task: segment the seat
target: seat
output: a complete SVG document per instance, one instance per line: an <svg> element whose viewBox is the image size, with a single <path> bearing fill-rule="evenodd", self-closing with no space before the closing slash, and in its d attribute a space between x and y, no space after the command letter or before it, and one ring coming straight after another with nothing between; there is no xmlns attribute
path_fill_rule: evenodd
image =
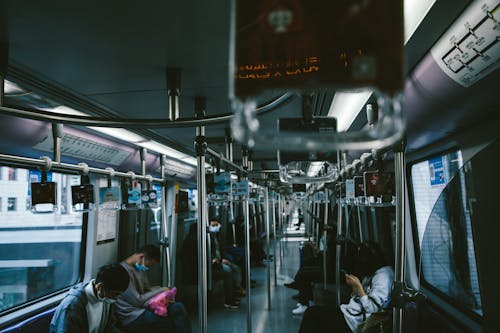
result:
<svg viewBox="0 0 500 333"><path fill-rule="evenodd" d="M48 332L49 328L50 322L55 312L56 308L55 307L48 310L44 311L24 320L4 329L0 331L0 333L29 333Z"/></svg>

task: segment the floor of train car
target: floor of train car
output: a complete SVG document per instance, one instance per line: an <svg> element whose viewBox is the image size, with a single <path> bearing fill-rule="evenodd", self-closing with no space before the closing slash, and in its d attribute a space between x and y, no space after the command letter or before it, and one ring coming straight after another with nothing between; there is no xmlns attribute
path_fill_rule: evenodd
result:
<svg viewBox="0 0 500 333"><path fill-rule="evenodd" d="M257 333L285 332L289 333L298 332L302 316L292 315L291 311L298 302L291 297L297 294L296 290L284 287L284 283L291 282L299 267L299 243L304 240L304 223L298 232L293 225L286 230L287 237L282 239L281 243L283 247L283 262L279 254L279 243L276 248L277 280L277 286L274 285L274 262L271 262L271 310L268 309L267 298L267 267L252 267L251 271L252 279L257 281L257 286L251 289L252 325L252 332ZM240 308L235 310L228 310L223 307L224 299L219 285L219 291L212 295L208 303L208 333L218 332L227 333L241 333L247 331L247 316L246 297L242 298ZM199 332L198 318L195 312L190 315L193 332Z"/></svg>

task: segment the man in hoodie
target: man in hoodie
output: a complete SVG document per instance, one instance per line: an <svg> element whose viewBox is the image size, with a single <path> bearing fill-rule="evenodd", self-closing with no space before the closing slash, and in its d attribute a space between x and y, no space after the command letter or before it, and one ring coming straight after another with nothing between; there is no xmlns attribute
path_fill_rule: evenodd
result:
<svg viewBox="0 0 500 333"><path fill-rule="evenodd" d="M50 333L121 333L122 331L116 327L116 320L112 304L113 304L120 293L127 289L129 282L129 277L124 268L118 265L108 265L100 268L95 279L88 282L78 284L71 289L57 308L50 324Z"/></svg>
<svg viewBox="0 0 500 333"><path fill-rule="evenodd" d="M183 333L191 333L191 329L186 309L183 304L179 302L171 303L168 307L168 315L165 317L157 315L149 308L148 303L152 297L170 288L152 287L146 273L151 267L160 261L160 248L154 245L145 245L145 246L121 262L121 266L126 270L130 278L130 282L128 288L121 294L116 303L117 315L127 333L156 333L170 332Z"/></svg>

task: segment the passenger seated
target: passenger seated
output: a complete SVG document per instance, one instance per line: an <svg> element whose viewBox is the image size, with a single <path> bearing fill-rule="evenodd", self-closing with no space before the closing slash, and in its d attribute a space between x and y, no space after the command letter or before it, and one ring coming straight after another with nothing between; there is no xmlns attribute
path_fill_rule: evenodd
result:
<svg viewBox="0 0 500 333"><path fill-rule="evenodd" d="M144 333L167 332L190 333L191 329L186 310L183 304L178 302L173 303L168 306L168 315L165 317L155 314L148 306L149 301L155 296L164 291L170 288L152 287L147 276L146 272L151 267L160 261L160 248L154 245L145 245L144 247L121 262L121 266L125 269L131 279L127 289L121 294L116 303L117 315L123 326L126 331L132 333Z"/></svg>
<svg viewBox="0 0 500 333"><path fill-rule="evenodd" d="M239 307L239 303L236 299L236 297L245 295L245 290L241 287L242 277L241 270L239 266L229 260L226 254L224 245L221 244L221 240L219 237L219 233L221 226L217 218L211 218L209 229L210 234L212 262L213 272L216 274L222 274L224 281L224 285L225 301L224 306L227 308L234 309Z"/></svg>
<svg viewBox="0 0 500 333"><path fill-rule="evenodd" d="M394 273L391 267L386 265L382 252L378 244L371 242L365 242L359 246L356 258L356 265L352 274L345 273L345 281L352 289L352 293L348 304L342 304L339 310L334 306L315 306L308 308L304 315L299 331L299 333L317 332L357 332L359 324L371 316L372 313L379 311L387 307L390 302L391 290L394 277Z"/></svg>
<svg viewBox="0 0 500 333"><path fill-rule="evenodd" d="M314 243L307 243L306 246L311 248L311 252L310 257L306 257L302 259L303 264L296 274L293 282L283 284L287 287L299 290L299 295L294 296L298 301L296 308L292 310L292 313L297 315L302 314L306 311L310 303L313 299L313 284L316 282L322 282L324 278L323 269L323 258L325 246L324 236L321 237L319 249ZM335 282L333 270L328 268L333 268L335 265L335 256L336 250L334 241L335 237L330 233L327 238L328 248L327 254L327 281ZM302 253L306 253L310 251L305 251Z"/></svg>
<svg viewBox="0 0 500 333"><path fill-rule="evenodd" d="M127 289L129 282L129 277L126 271L119 265L108 265L100 268L95 279L88 282L83 282L74 286L58 306L50 324L50 333L118 333L123 332L115 326L117 323L112 303L113 304L120 293Z"/></svg>

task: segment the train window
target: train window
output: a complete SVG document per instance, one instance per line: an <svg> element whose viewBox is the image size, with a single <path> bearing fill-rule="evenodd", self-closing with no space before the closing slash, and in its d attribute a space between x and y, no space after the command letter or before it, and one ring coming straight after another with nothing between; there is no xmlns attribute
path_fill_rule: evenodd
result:
<svg viewBox="0 0 500 333"><path fill-rule="evenodd" d="M472 221L467 205L467 194L466 178L462 167L463 163L461 151L454 151L411 165L411 182L420 253L420 268L424 283L441 293L444 297L466 309L471 310L477 314L482 315L481 301L472 230Z"/></svg>
<svg viewBox="0 0 500 333"><path fill-rule="evenodd" d="M20 206L30 202L30 181L35 181L39 172L22 169L3 168L9 176L0 181L0 197L5 198L6 206L0 212L0 312L4 311L47 295L71 285L78 281L80 277L80 250L82 238L82 214L71 212L71 200L65 200L71 193L71 185L79 181L79 176L51 173L51 179L58 184L58 211L53 214L34 214ZM10 175L16 175L13 181Z"/></svg>

